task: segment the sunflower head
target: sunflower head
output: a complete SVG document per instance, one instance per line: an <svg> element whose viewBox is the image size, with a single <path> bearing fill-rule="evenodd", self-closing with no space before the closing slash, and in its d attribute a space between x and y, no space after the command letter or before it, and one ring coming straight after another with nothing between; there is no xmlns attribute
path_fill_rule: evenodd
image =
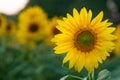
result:
<svg viewBox="0 0 120 80"><path fill-rule="evenodd" d="M55 27L58 25L57 20L59 19L60 21L60 18L58 17L53 17L49 25L49 27L50 31L48 31L52 34L51 35L53 39L53 36L60 33L60 31Z"/></svg>
<svg viewBox="0 0 120 80"><path fill-rule="evenodd" d="M21 31L17 31L16 36L16 43L18 43L20 45L27 47L29 49L31 49L35 47L36 46L36 42L33 40L27 38L25 34L24 36L24 33Z"/></svg>
<svg viewBox="0 0 120 80"><path fill-rule="evenodd" d="M49 20L49 24L47 30L46 34L47 32L47 36L45 40L45 41L49 46L54 45L50 40L57 34L61 33L60 32L56 27L58 25L57 20L61 18L55 16L54 18L53 16L53 18Z"/></svg>
<svg viewBox="0 0 120 80"><path fill-rule="evenodd" d="M115 41L115 53L118 55L120 55L120 25L117 25L117 27L114 33L117 37L117 39Z"/></svg>
<svg viewBox="0 0 120 80"><path fill-rule="evenodd" d="M16 41L21 44L24 45L26 44L28 40L27 41L26 35L24 35L23 31L19 31L19 29L16 34Z"/></svg>
<svg viewBox="0 0 120 80"><path fill-rule="evenodd" d="M9 20L8 19L7 24L5 27L5 36L13 36L15 34L16 30L16 25L13 21Z"/></svg>
<svg viewBox="0 0 120 80"><path fill-rule="evenodd" d="M5 27L7 24L7 22L6 18L2 15L0 15L0 36L3 36L5 32Z"/></svg>
<svg viewBox="0 0 120 80"><path fill-rule="evenodd" d="M26 34L26 38L31 39L37 41L38 41L42 40L45 36L46 34L45 35L46 28L48 25L47 15L41 7L37 6L32 6L34 7L29 7L22 12L20 13L19 18L19 31L23 32L24 34L25 36Z"/></svg>
<svg viewBox="0 0 120 80"><path fill-rule="evenodd" d="M58 20L57 23L58 21L57 29L62 33L57 34L52 40L52 42L55 42L56 46L54 49L56 54L58 54L67 53L63 61L63 64L67 62L69 62L69 67L70 69L74 67L76 71L80 72L83 68L84 66L87 70L87 71L91 72L95 69L93 68L98 68L98 64L99 62L102 63L102 61L106 59L107 56L109 56L109 52L110 52L114 49L114 45L113 40L115 40L116 36L112 34L111 33L116 29L112 27L108 27L113 24L107 20L102 21L103 16L103 12L101 11L92 21L92 12L91 10L87 11L86 8L82 8L80 12L80 14L74 7L73 12L73 16L72 16L69 14L67 14L67 17L64 17L63 20Z"/></svg>

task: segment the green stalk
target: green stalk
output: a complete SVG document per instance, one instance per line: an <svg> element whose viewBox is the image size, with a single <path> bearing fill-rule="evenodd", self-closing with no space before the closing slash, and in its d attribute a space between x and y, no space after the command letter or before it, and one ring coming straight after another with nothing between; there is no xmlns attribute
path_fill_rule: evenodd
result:
<svg viewBox="0 0 120 80"><path fill-rule="evenodd" d="M94 80L94 70L93 72L88 74L88 80Z"/></svg>

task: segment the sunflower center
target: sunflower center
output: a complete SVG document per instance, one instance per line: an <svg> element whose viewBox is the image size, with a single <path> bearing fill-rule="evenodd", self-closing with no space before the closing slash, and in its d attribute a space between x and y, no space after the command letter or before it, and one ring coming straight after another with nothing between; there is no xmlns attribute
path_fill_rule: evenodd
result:
<svg viewBox="0 0 120 80"><path fill-rule="evenodd" d="M94 39L92 34L90 32L86 31L81 33L78 35L78 36L77 40L79 44L86 47L87 46L88 46L92 45L94 40L92 39Z"/></svg>
<svg viewBox="0 0 120 80"><path fill-rule="evenodd" d="M32 32L34 32L38 31L38 25L37 24L33 24L29 26L31 27L28 29Z"/></svg>
<svg viewBox="0 0 120 80"><path fill-rule="evenodd" d="M92 32L91 32L87 30L85 31L83 31L77 32L75 39L75 45L77 48L78 49L82 51L83 52L87 52L91 51L94 47L95 41L95 37Z"/></svg>
<svg viewBox="0 0 120 80"><path fill-rule="evenodd" d="M53 34L55 35L60 33L60 31L55 27L53 30Z"/></svg>
<svg viewBox="0 0 120 80"><path fill-rule="evenodd" d="M7 31L11 30L12 27L9 25L7 25L6 29Z"/></svg>

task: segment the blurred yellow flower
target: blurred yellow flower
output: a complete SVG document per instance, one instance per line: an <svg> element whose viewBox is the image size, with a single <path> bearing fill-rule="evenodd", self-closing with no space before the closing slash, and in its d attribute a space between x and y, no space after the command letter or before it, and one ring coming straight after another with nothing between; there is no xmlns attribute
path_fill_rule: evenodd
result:
<svg viewBox="0 0 120 80"><path fill-rule="evenodd" d="M27 46L29 49L34 48L36 44L34 40L28 39L26 35L24 35L22 31L18 31L16 35L17 39L18 42L22 45L27 45Z"/></svg>
<svg viewBox="0 0 120 80"><path fill-rule="evenodd" d="M117 39L115 41L115 53L119 55L120 55L120 25L118 25L114 33L117 37Z"/></svg>
<svg viewBox="0 0 120 80"><path fill-rule="evenodd" d="M16 35L17 39L17 41L21 44L26 44L28 40L27 39L26 35L23 35L24 32L20 31L17 31Z"/></svg>
<svg viewBox="0 0 120 80"><path fill-rule="evenodd" d="M87 12L86 8L82 8L79 14L75 7L73 10L73 16L72 16L69 14L67 14L67 18L65 17L64 16L63 20L59 20L57 21L58 23L57 29L61 31L62 33L56 35L52 40L52 41L56 43L57 46L54 49L56 54L62 54L67 52L66 56L63 61L63 64L69 61L69 67L70 69L74 67L76 71L80 72L83 68L84 66L87 70L87 71L91 72L95 69L93 68L98 68L98 62L102 63L102 61L106 59L107 56L109 56L109 53L107 52L111 52L114 48L115 45L114 44L112 41L113 40L117 37L111 34L115 29L116 28L111 27L107 27L113 24L107 21L109 20L106 20L102 21L103 17L103 12L101 11L92 21L92 11L90 10Z"/></svg>
<svg viewBox="0 0 120 80"><path fill-rule="evenodd" d="M0 15L0 36L3 36L5 32L5 27L7 24L7 22L6 18L2 15Z"/></svg>
<svg viewBox="0 0 120 80"><path fill-rule="evenodd" d="M16 32L16 25L14 21L10 20L9 20L4 16L0 15L0 37L1 37L3 41L5 41L8 46L14 45L13 44Z"/></svg>
<svg viewBox="0 0 120 80"><path fill-rule="evenodd" d="M22 12L21 14L20 12L19 19L19 25L18 23L20 33L26 37L26 39L31 39L32 40L39 41L45 37L45 33L46 27L48 24L47 18L47 14L45 13L41 7L37 6L32 6L34 7L30 7ZM20 40L20 37L19 38Z"/></svg>
<svg viewBox="0 0 120 80"><path fill-rule="evenodd" d="M45 41L47 44L47 45L51 46L49 45L53 45L53 42L52 44L51 40L54 36L55 35L61 32L55 27L59 24L57 24L57 20L59 19L61 18L59 18L55 16L55 17L52 18L49 22L49 24L47 30L47 36L45 40Z"/></svg>
<svg viewBox="0 0 120 80"><path fill-rule="evenodd" d="M14 22L10 20L8 20L6 26L5 27L5 31L4 29L5 33L4 32L5 36L11 36L15 35L16 30L16 26L15 22Z"/></svg>

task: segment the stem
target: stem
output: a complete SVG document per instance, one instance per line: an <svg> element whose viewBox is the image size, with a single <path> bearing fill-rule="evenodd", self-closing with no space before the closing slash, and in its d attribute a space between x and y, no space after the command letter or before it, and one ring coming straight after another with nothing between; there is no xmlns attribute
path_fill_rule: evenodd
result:
<svg viewBox="0 0 120 80"><path fill-rule="evenodd" d="M88 74L88 80L94 80L94 70L93 72Z"/></svg>
<svg viewBox="0 0 120 80"><path fill-rule="evenodd" d="M69 75L70 77L75 78L81 80L83 80L83 78L77 76L71 75Z"/></svg>

